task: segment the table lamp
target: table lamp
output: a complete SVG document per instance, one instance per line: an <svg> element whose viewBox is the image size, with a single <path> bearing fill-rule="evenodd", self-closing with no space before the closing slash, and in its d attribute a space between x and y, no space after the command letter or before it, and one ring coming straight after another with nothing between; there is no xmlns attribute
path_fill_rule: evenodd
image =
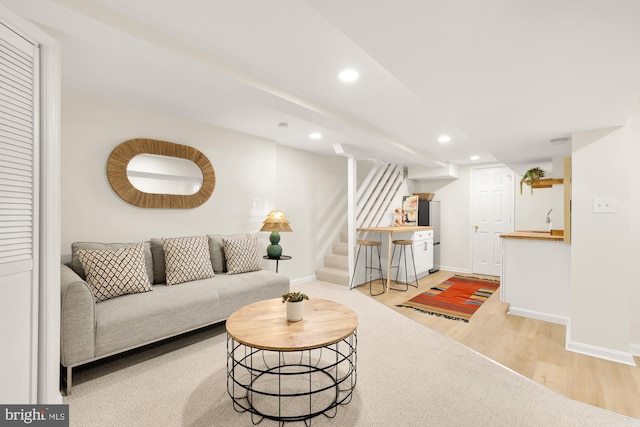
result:
<svg viewBox="0 0 640 427"><path fill-rule="evenodd" d="M263 225L260 231L271 231L269 239L271 243L267 248L267 256L272 259L278 259L282 254L282 247L278 244L280 240L279 232L291 232L292 230L286 217L282 212L276 209L270 212L267 217L263 222Z"/></svg>

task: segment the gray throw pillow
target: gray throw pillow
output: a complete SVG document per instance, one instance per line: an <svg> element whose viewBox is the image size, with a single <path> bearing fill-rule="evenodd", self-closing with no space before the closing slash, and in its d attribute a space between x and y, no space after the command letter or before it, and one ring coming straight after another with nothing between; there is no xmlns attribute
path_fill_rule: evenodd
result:
<svg viewBox="0 0 640 427"><path fill-rule="evenodd" d="M164 240L160 238L150 238L150 249L153 261L153 272L154 284L166 284L166 265L164 249Z"/></svg>

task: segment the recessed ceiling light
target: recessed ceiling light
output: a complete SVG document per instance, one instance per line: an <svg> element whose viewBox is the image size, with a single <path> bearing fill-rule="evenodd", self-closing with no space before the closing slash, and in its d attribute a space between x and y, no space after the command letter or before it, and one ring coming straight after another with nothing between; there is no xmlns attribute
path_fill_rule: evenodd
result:
<svg viewBox="0 0 640 427"><path fill-rule="evenodd" d="M480 159L480 156L476 155L472 155L470 158L470 160L475 161Z"/></svg>
<svg viewBox="0 0 640 427"><path fill-rule="evenodd" d="M312 139L320 139L322 138L322 134L317 132L313 133L312 133L308 136Z"/></svg>
<svg viewBox="0 0 640 427"><path fill-rule="evenodd" d="M451 141L451 137L447 135L442 135L438 138L438 142L443 143L447 143Z"/></svg>
<svg viewBox="0 0 640 427"><path fill-rule="evenodd" d="M338 76L340 80L344 81L345 82L352 82L358 79L359 75L359 73L355 70L351 69L348 69L341 71Z"/></svg>

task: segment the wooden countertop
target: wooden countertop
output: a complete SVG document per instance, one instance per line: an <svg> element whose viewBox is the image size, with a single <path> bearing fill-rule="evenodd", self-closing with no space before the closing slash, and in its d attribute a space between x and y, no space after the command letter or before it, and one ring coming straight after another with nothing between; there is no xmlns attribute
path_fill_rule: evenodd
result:
<svg viewBox="0 0 640 427"><path fill-rule="evenodd" d="M386 226L382 227L367 227L357 228L357 231L380 232L408 232L426 230L431 230L435 228L432 226Z"/></svg>
<svg viewBox="0 0 640 427"><path fill-rule="evenodd" d="M564 241L564 235L553 235L549 232L527 231L516 231L514 232L508 233L500 235L501 238L517 239L534 240L559 241Z"/></svg>

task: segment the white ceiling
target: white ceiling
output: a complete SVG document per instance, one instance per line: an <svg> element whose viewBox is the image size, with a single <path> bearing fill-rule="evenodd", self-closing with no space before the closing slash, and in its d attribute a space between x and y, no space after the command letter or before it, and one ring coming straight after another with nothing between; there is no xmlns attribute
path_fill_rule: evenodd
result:
<svg viewBox="0 0 640 427"><path fill-rule="evenodd" d="M625 0L259 0L0 0L6 7L42 26L61 41L63 84L164 110L176 114L270 139L281 144L333 156L335 143L364 155L407 164L440 167L445 161L468 165L472 154L480 155L478 162L500 161L510 164L544 161L570 153L570 144L555 147L549 140L569 136L573 132L625 124L640 95L640 0ZM358 69L361 77L351 85L338 81L337 74L346 67ZM436 142L441 133L453 137L447 146ZM313 130L325 136L319 142L307 138ZM290 125L285 129L277 125L283 121Z"/></svg>

